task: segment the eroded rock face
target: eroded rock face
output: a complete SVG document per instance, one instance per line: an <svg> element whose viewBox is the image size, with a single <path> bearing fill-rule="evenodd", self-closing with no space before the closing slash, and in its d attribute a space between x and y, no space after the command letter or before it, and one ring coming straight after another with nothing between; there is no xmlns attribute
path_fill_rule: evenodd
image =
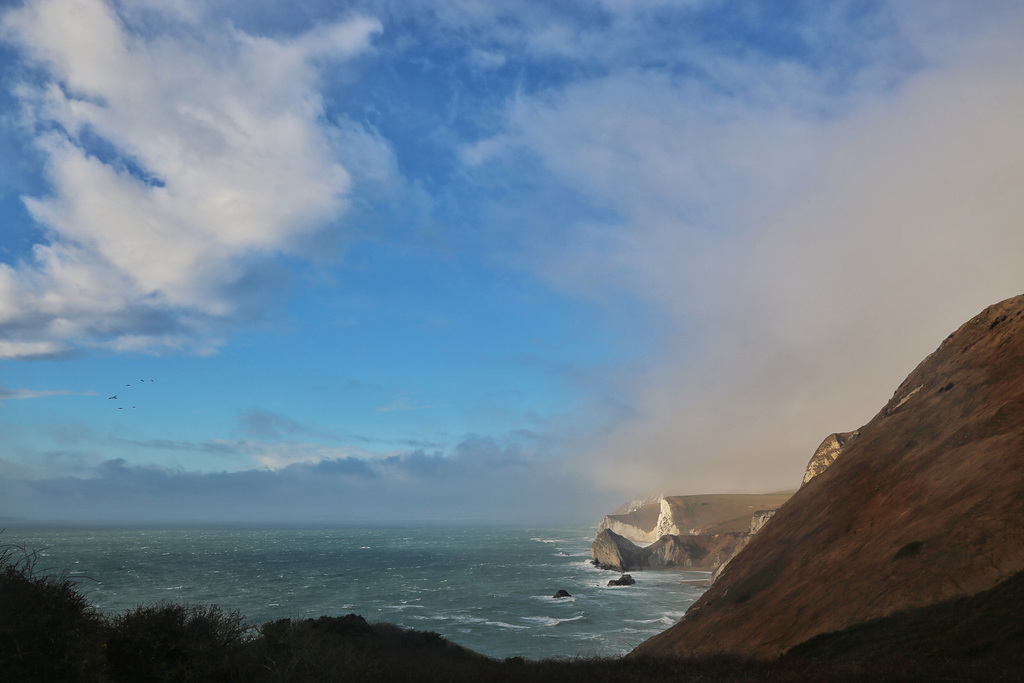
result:
<svg viewBox="0 0 1024 683"><path fill-rule="evenodd" d="M623 572L632 569L659 568L688 568L696 570L711 571L732 557L743 534L739 533L725 533L709 535L666 535L647 547L641 547L606 528L600 532L592 545L592 554L595 564L602 568Z"/></svg>
<svg viewBox="0 0 1024 683"><path fill-rule="evenodd" d="M769 510L756 511L751 520L748 530L748 536L751 536L759 532L769 520L773 517L776 512L776 508Z"/></svg>
<svg viewBox="0 0 1024 683"><path fill-rule="evenodd" d="M820 444L806 467L802 485L806 484L827 469L839 456L846 446L850 443L859 435L859 430L849 432L831 434Z"/></svg>
<svg viewBox="0 0 1024 683"><path fill-rule="evenodd" d="M666 535L691 535L742 532L747 529L751 515L757 510L775 509L789 498L789 493L772 494L722 494L679 496L668 496L660 498L657 503L647 503L627 511L605 516L598 525L599 530L608 529L636 543L649 544Z"/></svg>
<svg viewBox="0 0 1024 683"><path fill-rule="evenodd" d="M733 556L742 535L738 533L724 533L712 535L666 535L645 549L646 568L683 568L707 571L712 571Z"/></svg>
<svg viewBox="0 0 1024 683"><path fill-rule="evenodd" d="M692 657L726 653L773 658L816 635L831 632L903 610L935 604L951 597L976 595L1024 570L1024 407L1024 297L1014 297L988 308L954 332L905 379L886 406L841 449L841 456L801 487L728 565L719 578L677 625L643 643L635 652L664 656Z"/></svg>
<svg viewBox="0 0 1024 683"><path fill-rule="evenodd" d="M744 546L749 535L756 532L778 507L789 498L789 493L775 494L727 494L662 497L658 506L657 524L652 524L654 506L646 505L626 515L607 515L599 526L600 531L592 546L592 557L598 566L623 571L627 568L684 568L708 571L716 571ZM626 520L636 522L642 520L651 525L651 530L630 536L618 532ZM637 546L635 542L650 544L645 547ZM760 510L754 506L768 506Z"/></svg>
<svg viewBox="0 0 1024 683"><path fill-rule="evenodd" d="M633 567L642 567L644 562L644 550L627 539L609 529L602 529L597 535L591 547L592 557L595 564L603 569L608 569L623 572Z"/></svg>
<svg viewBox="0 0 1024 683"><path fill-rule="evenodd" d="M682 533L689 533L681 530L676 520L678 505L673 503L667 498L662 498L660 502L660 512L658 522L655 531L655 538L659 539L667 535L678 535Z"/></svg>
<svg viewBox="0 0 1024 683"><path fill-rule="evenodd" d="M598 531L608 529L636 543L649 543L657 539L655 530L659 522L660 504L647 504L624 513L607 515L599 522Z"/></svg>
<svg viewBox="0 0 1024 683"><path fill-rule="evenodd" d="M710 581L713 583L718 580L729 562L748 544L752 537L760 531L775 514L777 510L774 509L770 510L764 510L755 512L751 519L747 533L740 537L732 553L721 562L714 571Z"/></svg>

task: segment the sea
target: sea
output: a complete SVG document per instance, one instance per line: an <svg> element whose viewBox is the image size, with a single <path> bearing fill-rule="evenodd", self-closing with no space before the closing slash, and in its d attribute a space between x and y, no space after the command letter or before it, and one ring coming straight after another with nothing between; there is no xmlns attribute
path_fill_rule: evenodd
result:
<svg viewBox="0 0 1024 683"><path fill-rule="evenodd" d="M672 570L633 571L634 586L608 587L607 582L620 574L593 567L589 549L597 530L592 527L545 528L480 526L170 527L100 527L8 526L0 535L0 545L15 545L36 553L37 570L68 573L95 607L108 616L142 605L161 603L215 604L227 611L237 611L252 625L283 618L299 619L357 613L371 622L390 622L406 628L435 632L463 646L492 657L540 659L621 655L675 623L705 589L685 582L708 578L708 573ZM553 598L559 589L569 591L571 598Z"/></svg>

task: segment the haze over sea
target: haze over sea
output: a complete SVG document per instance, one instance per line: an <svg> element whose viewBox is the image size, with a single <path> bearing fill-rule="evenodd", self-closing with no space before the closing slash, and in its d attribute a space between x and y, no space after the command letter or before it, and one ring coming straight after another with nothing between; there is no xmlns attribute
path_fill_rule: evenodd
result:
<svg viewBox="0 0 1024 683"><path fill-rule="evenodd" d="M650 571L635 573L635 586L607 587L607 581L620 575L590 565L589 547L596 529L587 527L544 528L484 526L164 527L97 527L9 526L0 537L0 541L40 551L37 568L55 571L67 570L99 610L110 615L139 605L166 601L217 605L226 610L237 610L252 624L280 618L310 618L357 613L374 622L383 621L439 634L473 650L494 657L541 658L623 654L676 621L704 590L681 581L707 577L704 572ZM572 598L553 599L558 589L568 590Z"/></svg>

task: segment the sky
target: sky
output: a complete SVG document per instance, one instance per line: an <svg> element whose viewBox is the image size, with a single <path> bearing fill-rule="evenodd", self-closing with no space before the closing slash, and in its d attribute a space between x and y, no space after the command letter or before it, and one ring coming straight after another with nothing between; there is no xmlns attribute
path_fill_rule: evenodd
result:
<svg viewBox="0 0 1024 683"><path fill-rule="evenodd" d="M870 421L909 372L951 332L986 306L1024 291L1024 5L1015 0L769 1L296 0L0 0L0 517L81 522L491 523L590 524L630 499L648 496L792 490L821 439Z"/></svg>

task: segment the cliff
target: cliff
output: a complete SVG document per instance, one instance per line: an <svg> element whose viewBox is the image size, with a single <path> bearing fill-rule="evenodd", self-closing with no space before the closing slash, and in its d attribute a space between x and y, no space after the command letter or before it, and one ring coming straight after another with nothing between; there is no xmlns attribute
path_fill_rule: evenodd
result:
<svg viewBox="0 0 1024 683"><path fill-rule="evenodd" d="M1020 445L1024 440L1024 296L993 305L955 331L907 377L882 409L822 472L808 480L729 564L718 579L677 625L643 643L633 654L687 657L725 653L773 658L816 636L873 620L979 594L999 585L1024 568L1024 462Z"/></svg>
<svg viewBox="0 0 1024 683"><path fill-rule="evenodd" d="M652 543L666 535L690 535L747 532L752 514L760 510L775 510L790 497L791 493L773 493L769 494L720 494L662 497L655 503L647 503L623 513L604 516L599 525L599 531L607 529L635 543Z"/></svg>
<svg viewBox="0 0 1024 683"><path fill-rule="evenodd" d="M859 435L859 431L831 434L819 445L805 469L802 485L806 484L812 479L826 470L839 456L846 446Z"/></svg>
<svg viewBox="0 0 1024 683"><path fill-rule="evenodd" d="M606 515L598 524L599 531L607 529L634 542L641 543L650 543L657 539L654 534L660 520L660 503L645 504L640 507L624 513Z"/></svg>
<svg viewBox="0 0 1024 683"><path fill-rule="evenodd" d="M602 568L623 572L636 569L653 568L681 568L706 571L711 571L732 557L744 535L740 533L701 534L695 535L665 535L649 546L641 547L609 529L603 529L597 535L591 549L595 564Z"/></svg>

